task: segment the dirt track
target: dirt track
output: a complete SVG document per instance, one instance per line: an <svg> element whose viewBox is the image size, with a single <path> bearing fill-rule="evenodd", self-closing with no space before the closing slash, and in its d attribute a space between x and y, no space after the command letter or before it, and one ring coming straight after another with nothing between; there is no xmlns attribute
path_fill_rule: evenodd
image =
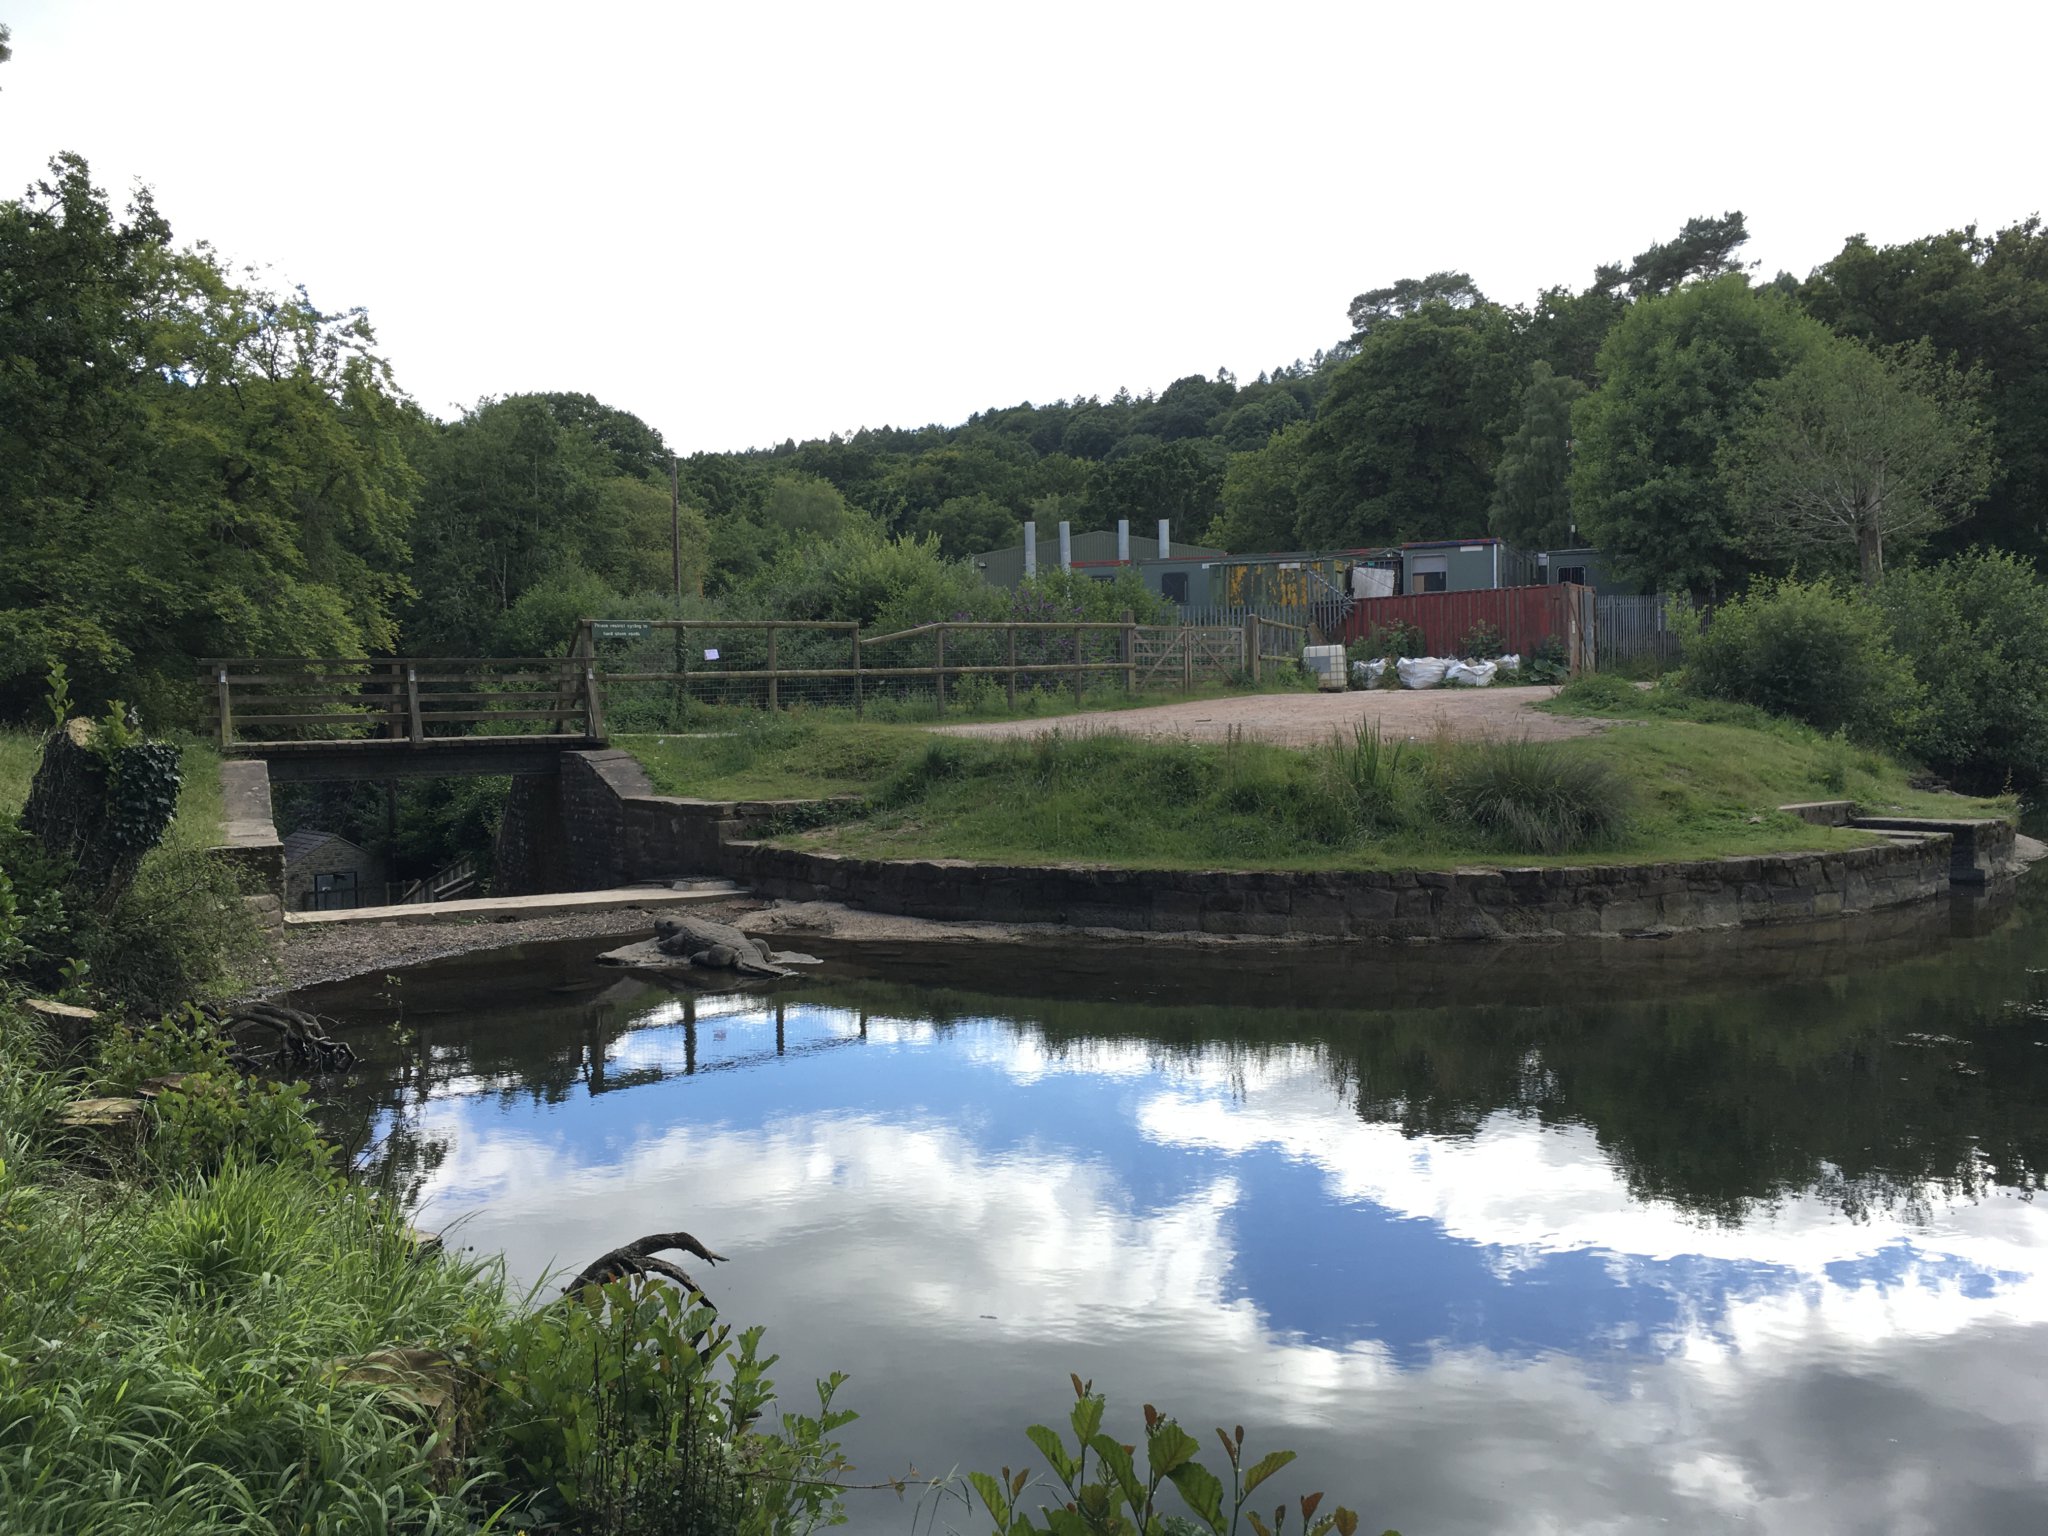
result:
<svg viewBox="0 0 2048 1536"><path fill-rule="evenodd" d="M1111 732L1131 735L1181 737L1197 741L1220 740L1235 726L1248 737L1286 745L1310 745L1328 740L1333 732L1348 733L1359 720L1376 719L1384 733L1422 739L1442 731L1455 736L1557 740L1597 733L1610 722L1540 713L1528 707L1555 695L1553 686L1507 688L1252 695L1105 712L935 728L949 734L990 738L1035 736L1056 729L1068 734Z"/></svg>

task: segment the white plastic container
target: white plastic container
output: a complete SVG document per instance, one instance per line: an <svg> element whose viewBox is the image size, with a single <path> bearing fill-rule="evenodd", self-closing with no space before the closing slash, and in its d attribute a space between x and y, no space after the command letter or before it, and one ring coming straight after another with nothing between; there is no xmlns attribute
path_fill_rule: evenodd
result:
<svg viewBox="0 0 2048 1536"><path fill-rule="evenodd" d="M1319 691L1344 691L1346 687L1346 651L1342 645L1306 646L1302 653L1302 665L1317 677Z"/></svg>

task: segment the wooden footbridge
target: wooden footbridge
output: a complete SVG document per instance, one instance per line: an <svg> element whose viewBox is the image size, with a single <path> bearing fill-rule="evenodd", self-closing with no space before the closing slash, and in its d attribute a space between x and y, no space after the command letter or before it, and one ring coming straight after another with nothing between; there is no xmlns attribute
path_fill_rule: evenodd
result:
<svg viewBox="0 0 2048 1536"><path fill-rule="evenodd" d="M204 663L217 737L223 756L264 759L274 781L383 780L408 777L551 774L559 770L560 753L605 745L602 696L594 659L586 654L559 658L214 659Z"/></svg>

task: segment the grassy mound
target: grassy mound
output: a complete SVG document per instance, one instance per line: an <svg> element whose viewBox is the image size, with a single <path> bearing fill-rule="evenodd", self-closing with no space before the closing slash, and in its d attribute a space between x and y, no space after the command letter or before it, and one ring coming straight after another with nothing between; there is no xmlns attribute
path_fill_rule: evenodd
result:
<svg viewBox="0 0 2048 1536"><path fill-rule="evenodd" d="M1564 743L1392 739L1368 727L1307 750L1236 739L1217 744L1056 732L1022 741L937 737L912 726L743 713L703 736L625 739L661 792L719 798L863 797L834 824L796 835L808 845L870 855L1177 868L1439 868L1483 862L1646 861L1862 845L1869 834L1810 826L1776 809L1790 802L1845 795L1894 814L2010 814L2011 804L1918 792L1902 764L1740 706L1690 703L1688 715L1628 684L1597 678L1551 707L1607 714L1615 728Z"/></svg>

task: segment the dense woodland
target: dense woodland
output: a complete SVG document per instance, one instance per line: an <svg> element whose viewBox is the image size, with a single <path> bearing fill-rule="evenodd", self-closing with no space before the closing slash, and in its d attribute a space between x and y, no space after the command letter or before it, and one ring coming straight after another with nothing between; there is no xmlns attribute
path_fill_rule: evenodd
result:
<svg viewBox="0 0 2048 1536"><path fill-rule="evenodd" d="M1224 369L1152 391L990 408L955 426L894 427L681 460L685 610L872 618L930 616L1001 604L957 557L1013 541L1025 516L1090 528L1171 518L1177 534L1235 550L1344 546L1492 531L1526 547L1597 543L1618 571L1669 591L1724 597L1763 573L1877 577L1886 563L1985 544L2035 560L2048 548L2048 235L2037 218L1988 235L1967 227L1884 248L1857 236L1806 278L1748 270L1743 215L1728 212L1519 304L1487 296L1458 271L1400 280L1352 298L1342 341L1244 380ZM10 558L0 570L0 717L27 713L53 660L67 663L81 698L120 695L170 719L188 711L193 659L231 654L536 654L560 650L577 613L670 610L670 454L659 433L626 410L573 392L487 398L454 421L436 421L408 398L361 311L324 311L305 291L272 292L201 244L181 243L145 189L119 209L68 154L0 215L0 499Z"/></svg>

